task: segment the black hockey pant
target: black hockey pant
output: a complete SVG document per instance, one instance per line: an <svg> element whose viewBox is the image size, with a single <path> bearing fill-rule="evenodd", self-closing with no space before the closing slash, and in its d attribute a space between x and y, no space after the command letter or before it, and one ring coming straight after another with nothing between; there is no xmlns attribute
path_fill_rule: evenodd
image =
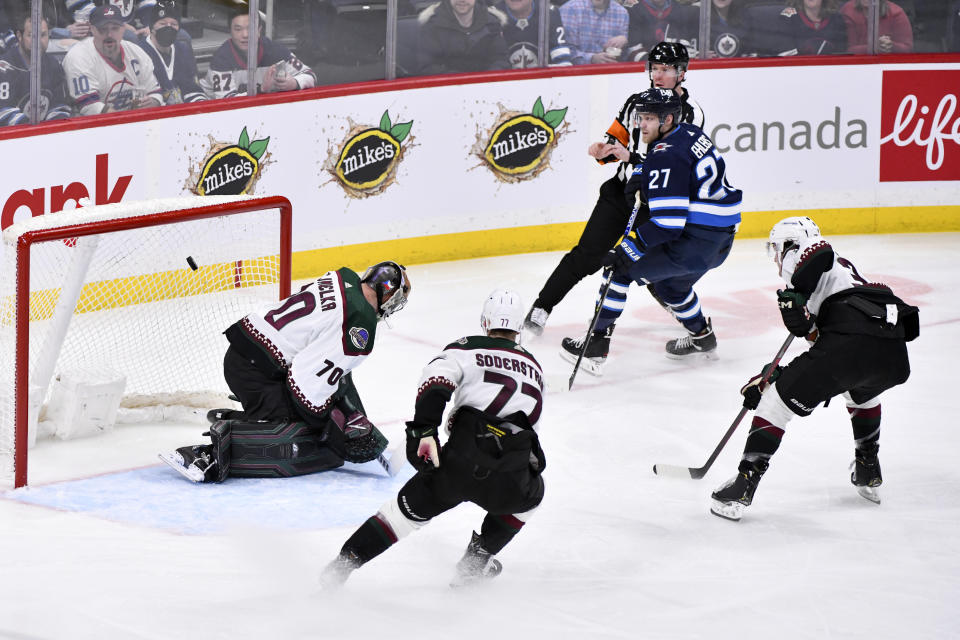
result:
<svg viewBox="0 0 960 640"><path fill-rule="evenodd" d="M580 280L598 271L601 267L602 258L611 249L623 234L632 209L625 198L623 184L616 176L601 184L598 199L576 246L564 255L547 280L539 294L535 304L550 312L569 292Z"/></svg>
<svg viewBox="0 0 960 640"><path fill-rule="evenodd" d="M907 350L904 340L852 334L839 334L827 332L821 334L811 348L791 361L782 371L776 382L776 388L783 402L798 416L808 416L817 405L837 395L848 392L855 403L860 404L872 399L884 391L907 381L910 371Z"/></svg>
<svg viewBox="0 0 960 640"><path fill-rule="evenodd" d="M402 512L412 520L424 522L469 500L487 511L481 532L485 548L494 554L501 550L519 530L522 523L509 524L512 515L527 512L540 504L544 495L544 483L540 472L530 465L531 452L539 461L540 470L546 464L535 433L531 430L520 436L502 438L496 446L491 438L478 437L486 426L486 420L461 409L447 442L441 450L441 464L437 469L416 474L398 491L397 502Z"/></svg>

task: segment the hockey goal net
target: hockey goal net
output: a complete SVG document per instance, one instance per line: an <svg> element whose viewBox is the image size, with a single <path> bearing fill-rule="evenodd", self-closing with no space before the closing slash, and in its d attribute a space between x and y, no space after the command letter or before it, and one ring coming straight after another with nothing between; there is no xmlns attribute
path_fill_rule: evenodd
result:
<svg viewBox="0 0 960 640"><path fill-rule="evenodd" d="M229 392L223 380L224 329L255 307L289 296L292 210L288 199L281 197L212 196L179 198L86 207L27 219L4 229L0 286L0 486L24 486L27 482L28 447L36 436L38 417L42 422L52 383L62 374L97 376L103 370L120 374L123 391L121 406L167 405L222 406Z"/></svg>

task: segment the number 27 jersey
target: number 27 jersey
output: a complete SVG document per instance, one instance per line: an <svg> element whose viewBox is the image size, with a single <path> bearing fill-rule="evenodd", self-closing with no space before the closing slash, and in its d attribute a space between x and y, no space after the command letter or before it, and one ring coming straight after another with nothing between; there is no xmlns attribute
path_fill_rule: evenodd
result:
<svg viewBox="0 0 960 640"><path fill-rule="evenodd" d="M376 312L364 297L359 276L350 269L343 268L324 274L284 300L250 314L240 321L241 329L281 367L287 370L287 384L295 399L308 411L320 415L328 408L331 396L337 390L341 377L360 364L373 349L377 322Z"/></svg>

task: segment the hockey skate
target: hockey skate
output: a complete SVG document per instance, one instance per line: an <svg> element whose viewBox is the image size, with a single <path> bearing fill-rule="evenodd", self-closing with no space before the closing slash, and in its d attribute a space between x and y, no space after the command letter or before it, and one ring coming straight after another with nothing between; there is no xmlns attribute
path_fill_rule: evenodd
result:
<svg viewBox="0 0 960 640"><path fill-rule="evenodd" d="M550 314L544 309L537 306L533 306L528 313L524 321L523 328L524 333L538 337L542 335L548 318Z"/></svg>
<svg viewBox="0 0 960 640"><path fill-rule="evenodd" d="M463 556L456 566L456 572L450 587L462 587L471 585L494 578L502 572L502 564L482 546L481 538L476 532L472 532L471 540Z"/></svg>
<svg viewBox="0 0 960 640"><path fill-rule="evenodd" d="M609 352L610 339L615 325L610 325L605 331L594 331L581 362L581 368L592 375L601 377L603 368ZM560 355L566 360L575 364L584 346L584 338L568 338L562 339Z"/></svg>
<svg viewBox="0 0 960 640"><path fill-rule="evenodd" d="M200 483L207 481L212 481L216 473L216 462L213 458L211 448L209 445L189 446L179 448L173 453L159 453L158 458L191 482Z"/></svg>
<svg viewBox="0 0 960 640"><path fill-rule="evenodd" d="M738 474L711 494L712 501L711 512L715 515L733 521L740 521L744 508L751 505L753 497L761 477L768 467L768 463L764 461L751 462L744 460L739 465Z"/></svg>
<svg viewBox="0 0 960 640"><path fill-rule="evenodd" d="M341 587L349 577L351 573L362 565L360 558L353 551L342 551L339 555L324 568L320 575L319 581L322 588L329 590Z"/></svg>
<svg viewBox="0 0 960 640"><path fill-rule="evenodd" d="M855 449L855 459L851 464L851 482L857 489L859 495L877 504L881 502L880 496L877 488L882 484L882 477L878 457L878 445L874 443L869 446Z"/></svg>
<svg viewBox="0 0 960 640"><path fill-rule="evenodd" d="M708 359L716 359L717 341L712 328L712 321L708 318L706 327L698 333L689 335L673 340L668 341L665 348L667 357L673 359L683 359L691 356L702 355Z"/></svg>

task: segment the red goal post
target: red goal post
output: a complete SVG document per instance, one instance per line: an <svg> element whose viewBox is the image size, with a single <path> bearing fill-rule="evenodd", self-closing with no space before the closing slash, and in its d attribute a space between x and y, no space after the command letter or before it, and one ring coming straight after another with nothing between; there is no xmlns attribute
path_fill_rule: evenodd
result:
<svg viewBox="0 0 960 640"><path fill-rule="evenodd" d="M12 475L14 488L26 486L32 401L35 414L54 374L66 367L110 366L125 375L127 395L137 407L151 403L154 396L163 404L197 404L188 397L195 392L226 394L222 374L222 331L258 303L285 298L290 294L291 270L292 205L285 197L200 196L94 206L36 217L14 224L3 232L3 272L0 276L0 356L4 363L0 377L0 486Z"/></svg>

